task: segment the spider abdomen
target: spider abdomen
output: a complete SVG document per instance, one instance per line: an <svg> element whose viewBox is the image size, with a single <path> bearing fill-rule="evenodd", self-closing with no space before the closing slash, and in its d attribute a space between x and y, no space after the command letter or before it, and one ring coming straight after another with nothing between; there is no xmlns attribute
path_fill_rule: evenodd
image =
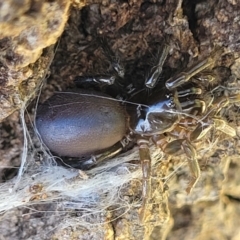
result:
<svg viewBox="0 0 240 240"><path fill-rule="evenodd" d="M77 92L62 92L56 93L43 104L38 107L36 121L36 126L43 141L49 149L60 156L77 157L98 153L99 152L110 147L119 141L125 136L127 128L127 116L124 107L119 104L120 103L101 93L90 91L82 90Z"/></svg>

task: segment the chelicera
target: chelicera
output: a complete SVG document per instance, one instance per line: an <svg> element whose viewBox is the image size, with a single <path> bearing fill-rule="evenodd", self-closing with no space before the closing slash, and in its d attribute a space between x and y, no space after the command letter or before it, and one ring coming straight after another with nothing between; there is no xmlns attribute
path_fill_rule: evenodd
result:
<svg viewBox="0 0 240 240"><path fill-rule="evenodd" d="M143 174L142 200L143 200L140 216L143 220L145 207L151 195L151 157L149 149L150 144L153 143L165 153L172 155L185 153L187 158L192 178L186 190L189 194L200 177L200 170L197 158L197 151L194 144L201 140L213 127L233 137L237 135L235 131L222 117L220 111L228 105L240 101L240 95L225 96L223 93L216 96L209 97L210 87L214 76L209 72L214 66L216 59L221 56L224 51L220 48L216 48L209 57L199 62L187 70L176 75L163 82L160 77L164 63L168 55L169 45L163 45L159 56L155 64L150 70L148 76L145 80L145 89L134 89L129 84L127 93L128 101L114 98L107 94L89 90L68 91L56 93L44 103L38 107L36 119L36 126L43 141L50 150L60 156L75 157L89 157L84 161L77 161L77 167L84 169L89 168L108 158L113 157L124 149L131 142L136 141L139 147L139 153ZM124 68L113 53L105 40L101 37L100 41L112 64L112 68L115 73L111 75L83 76L77 78L76 82L81 85L90 84L110 85L123 82L125 77Z"/></svg>

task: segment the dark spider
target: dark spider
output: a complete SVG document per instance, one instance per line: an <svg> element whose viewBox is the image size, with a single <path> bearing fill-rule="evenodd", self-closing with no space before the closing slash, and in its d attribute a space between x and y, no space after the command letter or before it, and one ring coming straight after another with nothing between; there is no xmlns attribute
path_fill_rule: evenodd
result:
<svg viewBox="0 0 240 240"><path fill-rule="evenodd" d="M213 127L233 137L237 134L221 116L220 111L227 106L240 101L240 95L225 96L221 94L217 97L209 97L209 87L214 77L210 70L214 67L216 59L222 55L223 49L218 47L206 59L199 62L187 70L176 75L165 81L159 81L163 66L169 50L168 46L164 45L155 65L150 69L149 74L145 81L145 88L154 90L150 91L135 89L129 84L124 96L128 96L128 101L115 99L108 95L96 91L88 90L69 91L56 93L38 108L36 122L37 129L45 145L53 152L60 156L77 157L89 156L88 160L78 162L78 167L84 169L92 167L105 159L113 157L124 149L131 142L136 141L139 147L139 154L142 165L143 179L142 197L143 201L140 216L143 220L145 207L151 195L151 158L149 150L150 140L166 154L175 155L182 152L186 154L192 178L186 190L189 194L200 177L200 170L197 158L197 153L194 144L202 139ZM124 68L112 52L105 39L101 38L100 41L112 64L114 75L83 76L77 78L76 82L81 85L88 84L112 85L117 84L122 87L125 75Z"/></svg>

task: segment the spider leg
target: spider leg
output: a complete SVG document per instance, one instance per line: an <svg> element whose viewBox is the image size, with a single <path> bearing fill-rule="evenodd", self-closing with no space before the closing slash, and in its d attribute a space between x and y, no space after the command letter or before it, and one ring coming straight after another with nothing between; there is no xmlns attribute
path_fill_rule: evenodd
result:
<svg viewBox="0 0 240 240"><path fill-rule="evenodd" d="M188 100L184 102L180 102L180 107L181 105L180 111L181 109L183 113L187 113L191 114L190 113L194 115L193 111L195 110L198 113L203 113L205 111L206 107L206 106L205 102L201 100L196 98L197 99L192 100Z"/></svg>
<svg viewBox="0 0 240 240"><path fill-rule="evenodd" d="M195 114L200 113L200 114L204 112L206 108L206 105L204 101L197 98L191 99L191 96L194 95L198 95L202 94L202 89L197 87L190 87L190 88L178 90L174 91L174 102L176 105L176 109L181 112L189 114Z"/></svg>
<svg viewBox="0 0 240 240"><path fill-rule="evenodd" d="M198 74L194 77L194 79L200 81L200 82L208 84L208 83L213 82L216 78L216 74L213 73L208 71L203 71L205 72L202 72Z"/></svg>
<svg viewBox="0 0 240 240"><path fill-rule="evenodd" d="M83 170L88 170L102 162L108 159L112 158L121 152L123 148L122 147L120 144L115 144L115 145L108 149L108 150L101 154L95 155L91 155L91 157L85 160L71 160L67 161L65 160L63 161L64 165Z"/></svg>
<svg viewBox="0 0 240 240"><path fill-rule="evenodd" d="M200 88L194 87L190 87L192 88L182 89L177 91L178 97L186 97L190 95L198 95L202 94L202 89Z"/></svg>
<svg viewBox="0 0 240 240"><path fill-rule="evenodd" d="M99 84L113 85L115 82L116 78L115 76L107 75L97 75L93 76L77 76L74 81L75 84L80 87L85 85L86 84L94 85Z"/></svg>
<svg viewBox="0 0 240 240"><path fill-rule="evenodd" d="M212 128L214 126L212 121L208 121L210 122L202 122L198 123L196 127L192 132L190 135L190 141L194 141L197 140L197 141L203 138Z"/></svg>
<svg viewBox="0 0 240 240"><path fill-rule="evenodd" d="M180 151L184 151L187 157L188 163L191 173L191 178L192 178L187 187L186 192L189 194L191 191L195 186L199 179L201 175L201 174L197 158L197 154L196 150L192 144L186 139L179 139L171 142L162 147L163 151L167 154L173 155L177 155Z"/></svg>
<svg viewBox="0 0 240 240"><path fill-rule="evenodd" d="M83 170L87 170L91 168L108 159L112 158L118 154L128 146L133 140L130 135L127 135L120 141L111 147L109 148L104 152L100 154L95 155L91 155L91 157L87 159L82 161L76 160L64 161L68 166L79 169Z"/></svg>
<svg viewBox="0 0 240 240"><path fill-rule="evenodd" d="M213 127L215 127L215 129L220 131L232 137L236 137L236 130L229 125L225 120L217 116L217 115L222 109L223 108L230 104L236 103L240 102L240 96L239 94L235 94L228 97L229 96L224 96L218 99L214 102L210 108L210 109L202 118L203 120L197 124L196 128L194 129L190 135L189 139L192 141L199 140L203 138L212 128Z"/></svg>
<svg viewBox="0 0 240 240"><path fill-rule="evenodd" d="M216 114L223 108L229 105L229 104L240 103L240 94L234 94L227 96L223 96L219 98L214 101L213 101L212 105L212 109L215 109L215 114Z"/></svg>
<svg viewBox="0 0 240 240"><path fill-rule="evenodd" d="M159 54L156 65L152 67L148 76L145 81L145 86L148 88L154 88L158 82L161 72L162 74L163 65L168 55L170 47L168 45L164 44L161 50L158 51L162 53L158 53L158 56Z"/></svg>
<svg viewBox="0 0 240 240"><path fill-rule="evenodd" d="M149 148L149 141L144 139L140 139L139 141L138 139L139 153L140 159L141 161L143 177L142 190L142 205L140 211L140 219L143 223L144 222L145 216L145 209L149 199L150 199L151 195L151 158Z"/></svg>
<svg viewBox="0 0 240 240"><path fill-rule="evenodd" d="M106 38L102 36L98 36L97 40L98 40L104 53L108 59L111 65L111 70L112 70L116 73L110 74L112 73L108 74L89 76L77 76L74 81L76 85L80 87L84 87L86 84L95 85L99 84L104 85L112 85L117 82L121 85L120 82L119 77L124 79L125 74L125 70L123 64L121 63L119 58L114 53L109 45L107 40Z"/></svg>
<svg viewBox="0 0 240 240"><path fill-rule="evenodd" d="M104 52L109 60L111 64L112 69L115 71L120 78L124 78L125 74L125 70L123 65L120 61L120 60L112 50L108 43L107 39L105 37L99 36L98 39Z"/></svg>
<svg viewBox="0 0 240 240"><path fill-rule="evenodd" d="M201 139L214 127L215 127L215 129L224 133L232 137L235 137L236 135L236 130L229 125L224 119L216 118L218 117L213 117L211 121L208 118L208 121L200 122L198 123L196 127L192 132L189 137L190 141L197 141Z"/></svg>
<svg viewBox="0 0 240 240"><path fill-rule="evenodd" d="M188 82L190 79L205 69L210 67L213 66L214 63L217 56L221 55L224 49L218 48L216 50L212 52L212 53L207 59L203 60L192 67L187 71L185 72L181 72L174 77L172 77L166 81L166 85L167 89L172 90L181 85Z"/></svg>
<svg viewBox="0 0 240 240"><path fill-rule="evenodd" d="M182 143L182 148L187 156L188 162L189 167L192 174L192 178L187 187L186 192L189 194L195 186L199 179L201 175L201 173L199 165L197 159L197 154L196 150L193 146L188 140L184 140Z"/></svg>

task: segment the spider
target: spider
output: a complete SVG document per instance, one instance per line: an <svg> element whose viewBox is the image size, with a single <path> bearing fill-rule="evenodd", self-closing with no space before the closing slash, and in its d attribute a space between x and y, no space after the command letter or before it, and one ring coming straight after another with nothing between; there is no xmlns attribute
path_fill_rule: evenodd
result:
<svg viewBox="0 0 240 240"><path fill-rule="evenodd" d="M195 145L199 141L213 128L223 132L232 137L236 135L235 129L230 126L222 117L220 111L227 106L240 101L240 95L236 94L229 96L220 93L217 97L209 97L211 83L214 77L208 70L214 68L215 60L223 54L223 49L217 47L208 58L199 62L190 68L173 76L166 81L162 81L160 76L169 51L169 46L164 44L161 49L160 54L155 64L150 70L145 82L145 88L152 91L145 91L145 89L134 89L131 84L127 88L128 100L117 99L107 94L91 90L82 89L75 91L57 92L37 109L36 126L43 142L53 152L60 156L75 157L88 157L85 161L77 161L77 168L86 169L116 155L134 141L139 145L139 154L143 172L142 195L142 206L140 212L140 218L144 221L144 210L151 196L151 157L149 149L150 144L153 143L165 153L171 155L185 153L187 158L192 177L186 190L189 194L198 181L201 175ZM100 41L104 50L111 62L114 74L109 75L83 76L77 78L76 82L82 86L88 84L110 86L117 84L121 86L125 78L125 70L112 51L105 39L101 38Z"/></svg>

